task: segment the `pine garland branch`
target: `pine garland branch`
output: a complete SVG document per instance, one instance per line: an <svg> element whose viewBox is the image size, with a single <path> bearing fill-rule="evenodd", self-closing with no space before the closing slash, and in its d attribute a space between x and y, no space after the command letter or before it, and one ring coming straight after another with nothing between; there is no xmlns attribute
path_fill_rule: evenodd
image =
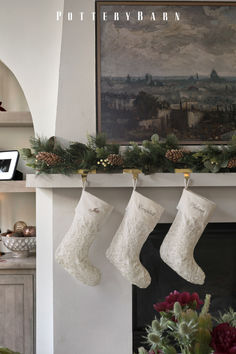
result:
<svg viewBox="0 0 236 354"><path fill-rule="evenodd" d="M107 143L105 134L100 134L96 136L88 136L88 141L86 145L79 142L70 143L68 147L62 146L55 136L48 139L44 137L30 138L31 149L27 148L21 150L22 157L26 160L28 166L36 170L36 173L57 173L68 174L77 173L77 169L86 169L90 170L95 169L102 172L116 172L124 168L137 168L142 170L146 174L158 172L173 172L177 168L187 168L191 169L195 172L236 172L236 136L233 136L232 141L226 146L218 146L212 145L204 146L203 149L197 152L187 151L180 146L175 135L169 135L165 140L161 141L158 135L154 134L150 140L144 140L141 146L136 143L131 143L121 155L119 144ZM40 155L40 159L36 158Z"/></svg>

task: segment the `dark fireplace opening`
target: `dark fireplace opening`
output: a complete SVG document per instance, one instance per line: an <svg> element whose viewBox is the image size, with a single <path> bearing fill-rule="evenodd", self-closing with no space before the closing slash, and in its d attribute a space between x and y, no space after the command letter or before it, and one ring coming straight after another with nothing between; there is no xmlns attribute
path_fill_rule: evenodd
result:
<svg viewBox="0 0 236 354"><path fill-rule="evenodd" d="M136 354L139 346L145 346L144 341L145 327L151 323L157 313L153 310L153 304L159 302L164 301L165 296L176 289L180 292L187 291L191 293L198 292L202 300L207 293L212 295L211 307L210 310L213 315L217 315L219 311L224 311L230 306L236 309L236 223L210 223L206 228L195 249L194 256L196 261L206 274L205 285L195 285L186 281L179 276L161 260L159 253L160 246L169 229L170 224L159 224L149 236L141 251L140 259L145 268L149 271L152 279L151 285L145 289L140 289L133 285L133 349Z"/></svg>

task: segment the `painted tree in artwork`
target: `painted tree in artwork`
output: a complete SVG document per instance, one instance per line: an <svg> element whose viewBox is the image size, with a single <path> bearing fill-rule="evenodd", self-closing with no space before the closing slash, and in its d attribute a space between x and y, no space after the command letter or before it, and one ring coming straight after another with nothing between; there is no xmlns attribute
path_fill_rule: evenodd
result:
<svg viewBox="0 0 236 354"><path fill-rule="evenodd" d="M134 104L138 117L142 120L147 119L151 119L156 116L157 110L157 109L159 106L158 100L154 96L143 91L140 91L137 96L134 102Z"/></svg>

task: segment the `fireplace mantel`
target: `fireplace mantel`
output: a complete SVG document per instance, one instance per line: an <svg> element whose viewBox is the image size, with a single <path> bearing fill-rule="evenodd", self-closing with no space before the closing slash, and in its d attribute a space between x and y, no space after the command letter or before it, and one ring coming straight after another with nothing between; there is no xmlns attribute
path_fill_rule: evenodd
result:
<svg viewBox="0 0 236 354"><path fill-rule="evenodd" d="M41 188L82 188L82 180L80 175L76 175L66 176L61 174L41 175L27 174L26 187ZM236 173L219 173L215 174L211 173L191 173L190 178L190 187L236 187ZM132 187L132 177L130 174L112 173L100 173L96 174L90 174L87 179L88 187L97 188L123 188ZM184 187L184 178L182 173L157 173L149 175L140 174L138 180L137 187Z"/></svg>
<svg viewBox="0 0 236 354"><path fill-rule="evenodd" d="M113 328L119 329L119 336L123 341L118 341L112 354L132 354L132 286L111 265L105 257L105 253L121 221L130 196L132 192L132 176L128 174L96 174L88 175L88 186L91 193L110 204L114 207L113 213L100 232L98 239L91 249L91 258L96 266L101 270L102 276L101 284L93 288L87 287L75 281L55 263L54 258L55 251L71 224L74 215L74 211L81 194L82 181L80 175L67 176L58 174L54 175L27 175L27 187L36 187L37 219L37 254L40 255L37 262L38 305L37 309L38 340L38 347L45 348L45 342L51 344L49 352L47 348L42 352L49 354L53 353L74 352L75 345L71 338L75 341L78 337L78 328L80 332L80 341L76 343L77 352L84 353L84 348L87 344L82 338L86 338L89 327L91 343L98 341L98 354L109 353L112 344L117 341L117 332ZM191 185L195 192L215 202L217 206L215 211L211 218L210 223L231 223L236 222L235 198L236 192L236 173L216 174L200 174L191 173ZM137 185L142 194L162 205L165 210L160 221L161 224L172 223L176 214L176 209L184 184L184 176L180 173L158 173L150 175L140 174ZM56 338L64 338L68 346L61 351L61 340ZM89 304L93 304L93 311L88 311ZM109 334L109 342L103 340ZM73 319L74 326L70 326ZM70 328L69 332L64 328ZM98 337L102 338L99 343Z"/></svg>

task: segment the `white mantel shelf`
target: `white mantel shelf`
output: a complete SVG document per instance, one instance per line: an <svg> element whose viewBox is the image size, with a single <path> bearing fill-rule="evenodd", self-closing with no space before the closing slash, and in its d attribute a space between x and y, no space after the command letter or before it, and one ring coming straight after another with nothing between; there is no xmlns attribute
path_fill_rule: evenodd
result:
<svg viewBox="0 0 236 354"><path fill-rule="evenodd" d="M59 174L45 175L40 175L28 174L26 180L26 186L32 188L81 188L82 184L81 175L75 175L67 176ZM195 187L236 187L236 173L220 173L216 174L206 173L192 173L191 175L190 186ZM184 178L182 173L156 173L149 175L140 174L138 180L137 187L184 187ZM132 178L130 174L108 174L99 173L97 174L90 174L87 180L88 182L87 187L98 188L119 188L132 187Z"/></svg>

